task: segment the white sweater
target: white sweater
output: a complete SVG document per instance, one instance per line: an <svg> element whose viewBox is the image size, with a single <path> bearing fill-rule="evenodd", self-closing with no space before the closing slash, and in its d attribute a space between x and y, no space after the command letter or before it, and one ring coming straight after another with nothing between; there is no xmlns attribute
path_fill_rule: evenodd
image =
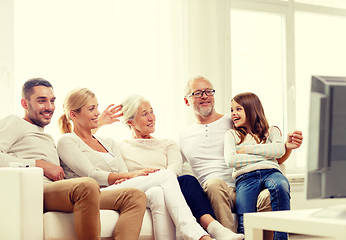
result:
<svg viewBox="0 0 346 240"><path fill-rule="evenodd" d="M177 176L181 175L182 171L182 159L178 145L172 140L168 139L130 139L123 141L120 145L120 151L129 171L135 171L146 168L169 169L176 173Z"/></svg>
<svg viewBox="0 0 346 240"><path fill-rule="evenodd" d="M0 167L7 167L12 162L17 162L34 167L36 160L43 160L59 165L59 159L53 138L48 134L44 132L44 128L38 126L30 123L27 121L15 115L10 115L0 120ZM44 176L44 183L51 182L51 180Z"/></svg>
<svg viewBox="0 0 346 240"><path fill-rule="evenodd" d="M265 143L258 144L252 135L247 134L243 142L239 145L240 139L236 133L233 129L229 130L225 135L225 147L224 149L225 161L228 166L235 169L232 175L234 179L239 175L259 169L268 169L275 168L280 170L277 159L283 156L285 152L285 147L282 139L280 130L276 127L270 127L269 131L269 135ZM237 154L237 150L242 148L244 149L244 154Z"/></svg>
<svg viewBox="0 0 346 240"><path fill-rule="evenodd" d="M127 168L118 149L117 143L111 139L104 139L97 136L97 139L107 150L113 157L110 162L107 162L101 154L90 147L78 136L74 133L69 133L62 136L58 142L57 147L62 166L65 172L66 178L85 177L89 177L93 178L98 182L100 186L108 186L108 175L112 172L120 173L124 172L128 172Z"/></svg>

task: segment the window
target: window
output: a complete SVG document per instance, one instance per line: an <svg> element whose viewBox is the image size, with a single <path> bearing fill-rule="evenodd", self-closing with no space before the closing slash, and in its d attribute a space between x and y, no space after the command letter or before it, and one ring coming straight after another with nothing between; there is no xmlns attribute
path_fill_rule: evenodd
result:
<svg viewBox="0 0 346 240"><path fill-rule="evenodd" d="M262 101L270 124L277 124L282 128L285 134L295 129L303 130L304 142L299 150L294 151L286 165L288 173L304 172L306 167L307 155L310 89L311 75L335 75L346 76L346 71L343 59L346 53L346 36L343 30L346 26L346 19L345 2L340 0L291 0L285 1L263 0L252 0L246 1L230 0L230 56L232 95L245 91L252 91L258 94Z"/></svg>
<svg viewBox="0 0 346 240"><path fill-rule="evenodd" d="M231 46L232 78L232 97L242 92L252 92L258 95L262 103L270 125L278 126L283 132L284 128L284 75L284 59L282 19L282 15L261 12L238 10L231 10Z"/></svg>
<svg viewBox="0 0 346 240"><path fill-rule="evenodd" d="M310 13L298 11L295 15L296 26L295 30L296 42L296 99L297 127L308 133L309 113L310 103L307 98L310 93L311 75L346 76L345 60L346 52L346 34L341 29L346 29L346 16L344 17L322 14ZM299 152L299 159L303 159L307 154L307 143ZM297 166L302 168L306 166L304 161L297 161ZM305 134L305 142L309 140L307 134Z"/></svg>

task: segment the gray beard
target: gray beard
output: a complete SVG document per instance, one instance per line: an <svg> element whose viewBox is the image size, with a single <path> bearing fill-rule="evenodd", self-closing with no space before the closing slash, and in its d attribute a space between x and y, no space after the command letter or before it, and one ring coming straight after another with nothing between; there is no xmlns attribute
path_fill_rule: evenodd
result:
<svg viewBox="0 0 346 240"><path fill-rule="evenodd" d="M194 109L197 114L201 116L206 117L208 116L213 112L214 108L212 105L210 108L201 108L198 106L197 105Z"/></svg>

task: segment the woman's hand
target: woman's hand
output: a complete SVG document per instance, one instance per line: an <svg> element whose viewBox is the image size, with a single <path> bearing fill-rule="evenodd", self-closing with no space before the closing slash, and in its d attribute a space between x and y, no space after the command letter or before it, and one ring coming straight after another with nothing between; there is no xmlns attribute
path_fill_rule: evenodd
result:
<svg viewBox="0 0 346 240"><path fill-rule="evenodd" d="M119 118L120 117L124 115L122 113L118 113L121 111L122 107L121 105L114 106L114 104L110 104L101 114L99 117L98 122L98 126L100 127L106 125L112 124L112 123L120 121Z"/></svg>
<svg viewBox="0 0 346 240"><path fill-rule="evenodd" d="M123 179L119 179L114 182L114 186L115 185L119 184L127 180L127 178L121 178Z"/></svg>
<svg viewBox="0 0 346 240"><path fill-rule="evenodd" d="M131 176L132 175L131 177L145 176L150 175L148 174L153 173L159 171L159 169L147 168L143 168L145 169L142 169L138 171L131 172Z"/></svg>
<svg viewBox="0 0 346 240"><path fill-rule="evenodd" d="M243 148L241 148L237 150L236 153L239 154L244 154L245 152Z"/></svg>

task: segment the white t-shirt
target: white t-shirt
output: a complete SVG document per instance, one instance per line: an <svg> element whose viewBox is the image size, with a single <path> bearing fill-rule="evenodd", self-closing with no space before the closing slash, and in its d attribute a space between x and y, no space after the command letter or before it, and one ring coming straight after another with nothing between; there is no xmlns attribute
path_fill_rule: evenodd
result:
<svg viewBox="0 0 346 240"><path fill-rule="evenodd" d="M181 152L185 161L187 160L191 167L194 174L202 186L206 180L213 178L220 178L224 180L228 186L234 187L235 185L232 176L233 169L228 167L225 163L224 156L224 138L225 134L231 127L231 119L229 115L224 115L223 117L209 124L194 124L181 132L180 134L179 141Z"/></svg>

